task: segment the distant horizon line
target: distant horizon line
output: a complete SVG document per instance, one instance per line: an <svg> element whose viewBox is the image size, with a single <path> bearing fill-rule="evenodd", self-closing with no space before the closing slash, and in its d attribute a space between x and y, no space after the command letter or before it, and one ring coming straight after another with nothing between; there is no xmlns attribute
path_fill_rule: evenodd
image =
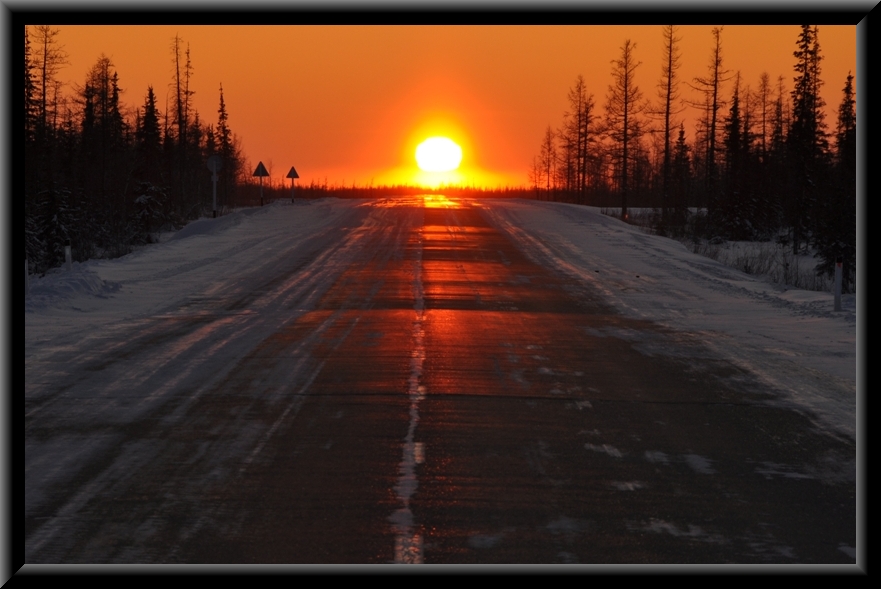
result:
<svg viewBox="0 0 881 589"><path fill-rule="evenodd" d="M340 182L331 183L325 178L317 181L313 178L307 183L301 177L295 185L295 189L315 188L332 190L377 190L400 189L430 191L439 190L471 190L492 191L515 190L534 190L536 188L527 184L515 185L503 185L499 184L493 187L463 184L450 184L442 183L435 187L428 187L419 185L403 183L395 184L357 184L356 182L348 183L344 180ZM290 190L290 185L274 185L271 190ZM250 185L257 185L258 181L249 177L245 182Z"/></svg>

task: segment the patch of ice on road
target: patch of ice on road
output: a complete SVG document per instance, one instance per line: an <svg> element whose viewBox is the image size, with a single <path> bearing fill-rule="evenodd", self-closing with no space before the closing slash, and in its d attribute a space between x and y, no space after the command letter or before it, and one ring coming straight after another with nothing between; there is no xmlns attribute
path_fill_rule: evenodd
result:
<svg viewBox="0 0 881 589"><path fill-rule="evenodd" d="M659 464L669 464L669 459L668 455L663 452L659 451L646 451L645 456L646 460L652 463Z"/></svg>
<svg viewBox="0 0 881 589"><path fill-rule="evenodd" d="M521 386L521 388L528 389L530 385L528 381L524 378L523 374L523 370L515 370L510 373L510 378Z"/></svg>
<svg viewBox="0 0 881 589"><path fill-rule="evenodd" d="M601 338L612 337L628 341L640 341L647 336L644 332L629 328L621 327L605 327L599 328L585 327L581 329L587 334L596 337L603 337Z"/></svg>
<svg viewBox="0 0 881 589"><path fill-rule="evenodd" d="M856 479L856 460L853 455L847 456L835 451L829 450L821 455L817 464L808 464L803 466L802 470L818 479L825 484L830 484L853 483Z"/></svg>
<svg viewBox="0 0 881 589"><path fill-rule="evenodd" d="M780 555L791 560L796 558L794 550L792 547L780 544L776 544L771 547Z"/></svg>
<svg viewBox="0 0 881 589"><path fill-rule="evenodd" d="M413 514L409 509L401 508L392 513L388 518L388 521L396 526L407 527L412 527L413 523Z"/></svg>
<svg viewBox="0 0 881 589"><path fill-rule="evenodd" d="M644 484L639 481L632 481L626 482L618 481L614 481L610 484L615 488L622 491L632 491L644 488Z"/></svg>
<svg viewBox="0 0 881 589"><path fill-rule="evenodd" d="M489 534L476 534L468 538L468 545L473 548L484 549L491 548L497 545L503 539L503 534L487 535Z"/></svg>
<svg viewBox="0 0 881 589"><path fill-rule="evenodd" d="M713 474L717 471L711 467L712 461L706 458L696 454L688 454L683 457L686 463L696 472L703 474Z"/></svg>
<svg viewBox="0 0 881 589"><path fill-rule="evenodd" d="M667 454L661 451L645 451L644 456L647 461L654 464L661 464L668 465L674 460L677 462L684 462L694 471L701 474L714 474L717 472L712 466L713 461L697 454L689 454L683 455L674 459Z"/></svg>
<svg viewBox="0 0 881 589"><path fill-rule="evenodd" d="M763 462L763 467L759 467L755 469L755 472L762 475L769 480L775 477L779 477L791 479L814 479L814 476L797 472L791 467L786 465L768 462Z"/></svg>
<svg viewBox="0 0 881 589"><path fill-rule="evenodd" d="M765 561L774 562L778 561L780 556L790 560L795 559L795 554L793 548L787 545L781 543L777 540L769 536L767 540L763 539L749 541L747 544L754 553L761 556Z"/></svg>
<svg viewBox="0 0 881 589"><path fill-rule="evenodd" d="M597 452L604 453L616 458L622 458L622 453L616 448L608 444L596 445L590 443L586 443L584 448Z"/></svg>
<svg viewBox="0 0 881 589"><path fill-rule="evenodd" d="M656 356L694 358L713 357L704 347L704 339L718 337L718 334L709 334L697 332L678 332L674 333L660 332L646 329L640 330L622 327L610 327L596 328L588 327L581 330L587 334L596 337L610 337L631 343L633 348L645 356L652 357Z"/></svg>
<svg viewBox="0 0 881 589"><path fill-rule="evenodd" d="M49 498L46 491L52 487L66 485L84 469L90 465L89 458L98 451L106 451L111 448L118 448L124 438L119 433L107 432L72 433L59 435L44 441L29 436L25 441L24 488L24 513L29 516L35 508L41 507Z"/></svg>
<svg viewBox="0 0 881 589"><path fill-rule="evenodd" d="M584 523L566 516L561 516L547 524L546 529L556 535L562 534L571 535L582 531L586 527Z"/></svg>
<svg viewBox="0 0 881 589"><path fill-rule="evenodd" d="M687 524L687 529L681 528L674 524L661 519L652 518L648 524L642 526L641 529L660 534L666 533L674 537L698 540L704 542L720 544L725 542L724 537L718 534L705 532L700 526L693 524Z"/></svg>

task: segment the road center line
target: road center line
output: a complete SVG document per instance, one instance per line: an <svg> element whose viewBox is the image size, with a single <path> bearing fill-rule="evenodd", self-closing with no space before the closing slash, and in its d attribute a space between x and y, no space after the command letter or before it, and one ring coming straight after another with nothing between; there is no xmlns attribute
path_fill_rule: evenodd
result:
<svg viewBox="0 0 881 589"><path fill-rule="evenodd" d="M403 457L398 469L399 477L394 489L402 506L390 517L396 536L394 562L404 564L421 564L423 560L423 538L415 525L409 503L418 486L415 468L423 459L423 451L422 444L415 441L415 430L419 420L419 403L425 396L425 387L421 385L425 355L423 322L424 316L424 293L422 279L422 265L423 237L420 229L415 255L413 284L414 308L416 316L413 322L413 344L410 363L411 369L408 388L409 406L409 420L408 429L403 445Z"/></svg>

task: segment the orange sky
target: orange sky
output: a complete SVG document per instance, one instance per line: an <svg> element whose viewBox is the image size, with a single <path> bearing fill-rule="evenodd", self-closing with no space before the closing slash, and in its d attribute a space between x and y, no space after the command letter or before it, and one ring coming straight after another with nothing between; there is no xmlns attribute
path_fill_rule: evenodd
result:
<svg viewBox="0 0 881 589"><path fill-rule="evenodd" d="M619 56L624 39L636 42L637 82L645 97L653 97L661 72L662 26L85 26L61 25L58 40L67 53L69 63L58 76L72 88L81 83L102 52L110 58L117 69L126 107L142 107L148 84L153 86L163 113L172 72L170 44L176 33L190 46L193 69L194 104L203 122L216 123L220 82L223 86L231 129L240 137L251 168L262 160L278 183L294 165L304 184L311 180L360 185L412 182L418 173L413 155L416 145L428 135L446 134L462 145L465 154L458 178L475 185L523 185L547 125L558 127L567 108L567 93L579 73L602 108L611 80L611 61ZM728 26L722 32L724 66L755 89L763 71L791 86L798 26ZM819 25L828 130L834 130L835 116L848 70L856 74L856 26ZM685 82L706 74L712 43L711 26L680 27L682 66L680 70L682 97L698 99ZM689 108L680 117L690 120L697 112ZM723 91L730 97L730 82Z"/></svg>

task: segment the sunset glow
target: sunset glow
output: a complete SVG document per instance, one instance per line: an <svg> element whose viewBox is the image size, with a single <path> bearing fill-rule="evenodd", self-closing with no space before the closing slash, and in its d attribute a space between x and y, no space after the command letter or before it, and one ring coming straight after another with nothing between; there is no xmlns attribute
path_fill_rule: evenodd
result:
<svg viewBox="0 0 881 589"><path fill-rule="evenodd" d="M161 116L173 111L170 42L179 35L193 68L187 86L202 124L216 124L221 83L231 126L252 169L263 160L272 186L286 183L285 174L294 165L301 175L298 185L307 186L312 182L353 186L415 184L421 186L452 184L486 187L528 185L530 170L548 126L556 132L568 107L567 93L580 74L596 105L595 115L602 117L611 79L611 61L617 58L625 38L634 42L637 62L636 82L646 100L656 101L662 50L661 26L369 26L59 25L57 39L68 57L56 75L72 106L90 70L102 54L108 57L119 76L120 98L130 119L143 107L148 86L154 88ZM799 25L725 25L722 35L724 68L728 73L721 94L729 101L736 72L754 94L763 72L769 75L774 97L780 78L788 106ZM707 72L713 25L692 25L679 27L681 62L677 123L682 120L689 144L699 128L701 97L688 85ZM826 123L832 132L847 72L856 73L856 25L819 25ZM446 137L460 147L463 158L457 167L441 158L417 166L413 153L427 137Z"/></svg>

